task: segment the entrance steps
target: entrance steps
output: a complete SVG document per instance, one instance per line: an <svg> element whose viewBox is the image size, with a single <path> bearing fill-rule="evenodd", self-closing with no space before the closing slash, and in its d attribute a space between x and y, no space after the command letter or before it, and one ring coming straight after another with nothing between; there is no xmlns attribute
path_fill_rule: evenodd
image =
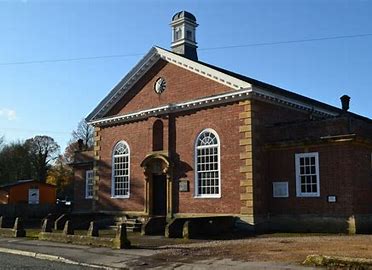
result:
<svg viewBox="0 0 372 270"><path fill-rule="evenodd" d="M116 229L116 227L120 224L124 223L126 226L127 233L128 232L140 232L141 230L142 224L141 220L137 217L132 217L130 218L125 216L123 217L116 217L115 220L115 226L111 226L112 229Z"/></svg>

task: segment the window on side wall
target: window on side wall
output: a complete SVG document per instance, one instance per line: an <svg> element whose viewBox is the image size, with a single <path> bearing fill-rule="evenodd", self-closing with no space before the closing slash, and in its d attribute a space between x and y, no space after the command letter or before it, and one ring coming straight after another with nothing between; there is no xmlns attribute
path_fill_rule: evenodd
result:
<svg viewBox="0 0 372 270"><path fill-rule="evenodd" d="M221 195L220 165L220 144L217 133L211 129L206 129L199 134L196 140L195 149L195 197L219 198Z"/></svg>
<svg viewBox="0 0 372 270"><path fill-rule="evenodd" d="M93 198L93 178L94 180L93 170L88 170L87 172L86 170L85 187L85 198L87 199L89 199Z"/></svg>
<svg viewBox="0 0 372 270"><path fill-rule="evenodd" d="M295 154L296 183L296 191L297 197L320 197L320 193L319 164L319 155L316 151L312 153L303 153Z"/></svg>
<svg viewBox="0 0 372 270"><path fill-rule="evenodd" d="M125 141L121 141L116 144L113 150L112 163L112 198L129 198L130 186L130 150L128 145Z"/></svg>

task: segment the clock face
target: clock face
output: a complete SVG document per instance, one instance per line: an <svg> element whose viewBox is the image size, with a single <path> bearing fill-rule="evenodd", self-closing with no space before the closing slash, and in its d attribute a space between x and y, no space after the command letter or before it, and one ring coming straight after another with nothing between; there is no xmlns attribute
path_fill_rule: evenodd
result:
<svg viewBox="0 0 372 270"><path fill-rule="evenodd" d="M164 78L161 77L157 79L154 86L154 90L157 94L161 94L166 88L166 82Z"/></svg>

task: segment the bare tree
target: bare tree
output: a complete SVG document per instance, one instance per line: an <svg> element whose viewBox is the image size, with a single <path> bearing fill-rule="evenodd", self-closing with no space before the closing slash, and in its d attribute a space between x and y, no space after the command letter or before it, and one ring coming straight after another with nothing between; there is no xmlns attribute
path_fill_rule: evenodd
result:
<svg viewBox="0 0 372 270"><path fill-rule="evenodd" d="M0 139L0 149L1 149L4 143L4 136L1 136Z"/></svg>
<svg viewBox="0 0 372 270"><path fill-rule="evenodd" d="M36 172L36 176L38 181L45 182L46 180L48 171L51 165L51 162L58 158L60 148L58 144L54 140L54 139L48 136L35 136L34 138L28 139L25 143L29 150L29 156L32 164Z"/></svg>
<svg viewBox="0 0 372 270"><path fill-rule="evenodd" d="M64 151L63 156L62 158L63 162L68 164L74 162L75 152L79 150L79 146L77 141L70 140Z"/></svg>
<svg viewBox="0 0 372 270"><path fill-rule="evenodd" d="M82 150L87 150L92 148L94 143L94 139L93 134L94 136L94 130L93 126L89 125L83 118L78 124L77 129L72 132L73 142L71 142L69 143L71 144L74 142L76 142L80 139L83 140L84 149Z"/></svg>

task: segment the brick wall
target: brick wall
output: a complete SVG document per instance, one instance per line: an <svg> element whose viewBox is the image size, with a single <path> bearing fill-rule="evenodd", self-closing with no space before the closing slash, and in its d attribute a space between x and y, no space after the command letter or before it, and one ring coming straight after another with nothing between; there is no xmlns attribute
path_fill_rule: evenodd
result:
<svg viewBox="0 0 372 270"><path fill-rule="evenodd" d="M109 115L123 114L131 112L160 106L194 99L221 93L228 91L232 91L228 87L184 69L180 67L170 64L163 60L159 60L159 62L149 71L145 74L137 84L135 84L126 97L119 102L108 114ZM165 78L166 82L166 90L160 95L156 94L154 90L154 84L159 77Z"/></svg>
<svg viewBox="0 0 372 270"><path fill-rule="evenodd" d="M262 102L258 100L252 100L252 133L253 169L253 187L254 193L253 204L256 217L261 217L265 219L268 213L270 192L271 188L268 182L268 176L270 169L269 167L268 154L265 148L266 144L273 139L274 134L271 132L267 132L267 127L270 127L278 123L298 121L302 121L308 119L308 115L301 111L290 109L285 107Z"/></svg>
<svg viewBox="0 0 372 270"><path fill-rule="evenodd" d="M75 167L74 170L74 203L73 210L76 212L82 212L91 211L92 209L92 199L86 199L85 196L85 192L86 188L85 186L86 176L86 172L87 170L91 170L93 169L92 165L86 165L88 166L83 166Z"/></svg>
<svg viewBox="0 0 372 270"><path fill-rule="evenodd" d="M152 129L151 121L141 121L110 127L102 128L100 132L101 137L99 154L100 158L98 166L99 166L99 175L98 206L97 210L118 211L144 211L144 175L143 168L140 167L141 162L152 149L151 141ZM130 186L130 199L122 198L111 198L112 156L112 151L115 145L122 140L126 141L130 149L130 177L131 181Z"/></svg>
<svg viewBox="0 0 372 270"><path fill-rule="evenodd" d="M232 213L239 214L240 208L240 199L235 192L239 190L240 179L241 175L238 168L239 158L239 140L238 117L240 109L236 103L230 105L212 108L205 110L190 112L186 114L180 114L170 117L175 122L171 124L175 127L172 138L176 143L172 143L171 156L178 156L174 171L174 178L175 184L181 178L189 179L190 187L190 192L178 192L178 184L174 185L174 193L175 211L181 213ZM140 165L145 156L152 152L152 127L156 119L150 119L101 129L100 155L99 168L100 166L99 199L100 210L143 211L144 197L144 172ZM213 128L218 134L221 141L221 169L222 195L220 199L208 199L194 198L194 151L195 139L202 130L207 128ZM130 199L111 199L111 161L112 149L119 140L124 140L128 143L131 153L131 167L130 172L131 184ZM168 119L163 119L164 124L168 127ZM168 140L168 136L164 136L164 140Z"/></svg>
<svg viewBox="0 0 372 270"><path fill-rule="evenodd" d="M353 213L353 173L350 169L353 161L352 157L354 152L351 144L346 144L328 145L326 144L313 147L299 147L279 149L270 151L269 156L269 188L269 213L274 214L308 214L341 215L349 215ZM295 161L295 153L319 152L319 167L320 193L320 197L296 197L296 190ZM288 181L289 191L289 198L273 198L272 193L272 181ZM332 203L327 202L327 195L333 195L337 196L337 203Z"/></svg>
<svg viewBox="0 0 372 270"><path fill-rule="evenodd" d="M179 192L179 207L178 211L181 213L211 213L240 214L240 199L239 195L241 175L238 164L240 163L239 154L239 141L240 137L239 130L239 113L241 109L237 103L225 106L217 107L199 111L194 111L188 114L178 115L176 119L176 153L179 154L182 164L182 168L178 167L177 177L187 178L190 182L190 192ZM198 198L194 198L195 193L194 156L195 141L200 132L206 128L210 128L216 131L220 139L221 167L221 198L210 198L206 199Z"/></svg>
<svg viewBox="0 0 372 270"><path fill-rule="evenodd" d="M177 184L174 185L174 211L181 213L229 213L240 214L240 198L235 194L239 189L241 175L239 171L239 145L239 113L242 109L235 103L208 109L182 113L162 119L164 126L164 150L169 150L170 156L180 158L175 167L174 177L175 183L181 178L188 178L190 185L190 191L179 193ZM140 164L147 154L151 153L153 140L153 124L157 119L153 117L146 120L109 127L102 128L99 133L100 139L98 150L99 162L99 173L98 210L144 211L144 174ZM129 103L121 101L109 114L121 114L137 110L149 108L170 103L178 102L228 91L227 87L173 65L167 64L163 61L159 61L131 91ZM218 134L221 141L221 169L222 195L220 199L208 199L194 198L194 146L197 135L205 128L213 128ZM111 199L111 156L114 145L121 140L125 140L129 145L131 153L131 190L129 199ZM159 96L152 90L156 79L161 76L167 80L167 88L164 93ZM170 125L172 127L169 138L168 133Z"/></svg>
<svg viewBox="0 0 372 270"><path fill-rule="evenodd" d="M371 194L372 190L372 161L371 163L372 146L357 144L353 145L352 152L349 161L350 162L349 167L353 167L350 173L353 189L353 199L354 213L359 214L372 214L372 198Z"/></svg>
<svg viewBox="0 0 372 270"><path fill-rule="evenodd" d="M311 143L324 136L349 134L354 131L366 136L371 129L362 119L350 119L349 115L326 119L315 117L310 113L253 99L214 107L169 115L161 118L164 128L163 147L175 163L173 193L175 213L186 214L253 214L264 219L271 214L316 215L350 215L357 212L361 214L371 213L372 200L369 195L369 191L372 186L370 153L372 148L352 142L335 143L323 141L315 144ZM144 211L144 173L140 165L144 158L153 151L153 125L158 117L152 117L148 119L102 128L99 132L100 139L96 146L99 173L97 210ZM112 109L109 115L121 114L220 93L231 90L224 86L161 60L137 83L127 96ZM221 198L207 199L195 198L194 171L194 150L196 137L204 128L213 128L219 136L221 145ZM295 153L318 152L320 165L320 198L297 198L295 192ZM130 171L131 187L129 199L111 199L111 167L112 149L119 140L125 140L130 148ZM272 182L278 180L289 181L289 198L273 199L272 194ZM164 77L167 82L167 89L159 96L153 90L154 83L158 77ZM190 192L178 192L178 182L180 178L189 180ZM337 195L337 203L331 204L326 201L327 195ZM309 140L306 144L298 141Z"/></svg>

